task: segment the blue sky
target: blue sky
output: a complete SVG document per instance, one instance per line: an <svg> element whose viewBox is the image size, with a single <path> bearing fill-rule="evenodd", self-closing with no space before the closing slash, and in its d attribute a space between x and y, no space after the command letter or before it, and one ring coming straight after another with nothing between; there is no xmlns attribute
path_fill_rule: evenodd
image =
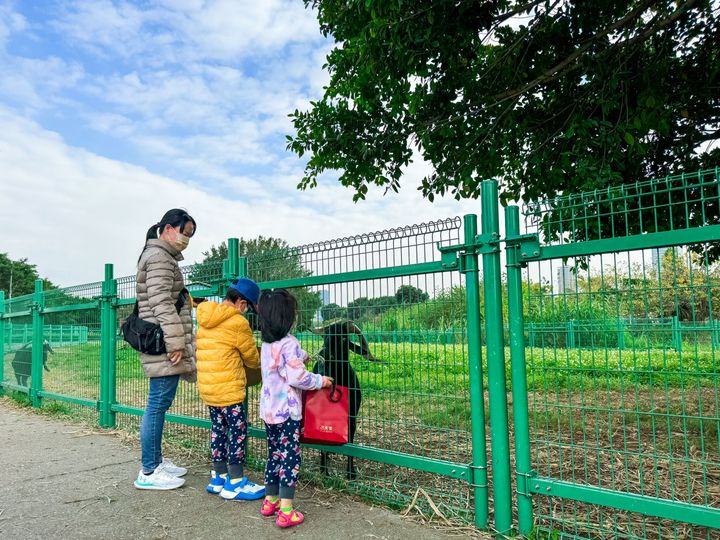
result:
<svg viewBox="0 0 720 540"><path fill-rule="evenodd" d="M300 193L296 189L305 162L285 150L285 135L293 132L288 113L320 97L328 76L321 68L333 43L320 34L314 11L305 9L302 0L157 0L153 1L67 0L20 1L0 0L0 209L0 251L15 257L29 257L46 277L63 285L100 279L103 262L115 262L119 274L130 274L146 228L172 206L186 207L199 222L199 231L186 255L191 262L204 250L230 236L273 235L298 244L477 211L477 202L442 199L431 205L414 189L429 167L420 161L409 165L400 195L372 192L366 202L352 203L352 193L338 184L333 173L326 175L318 189Z"/></svg>

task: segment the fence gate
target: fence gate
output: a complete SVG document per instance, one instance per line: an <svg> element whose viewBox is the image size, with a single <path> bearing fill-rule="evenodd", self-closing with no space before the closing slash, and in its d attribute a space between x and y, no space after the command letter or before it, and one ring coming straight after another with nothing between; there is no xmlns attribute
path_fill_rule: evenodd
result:
<svg viewBox="0 0 720 540"><path fill-rule="evenodd" d="M681 336L681 343L653 339L648 324L640 335L626 329L619 340L617 329L588 324L582 329L575 328L576 344L558 343L552 335L534 337L531 347L525 338L524 323L564 325L569 320L619 321L631 317L643 319L670 317L692 327L718 318L720 306L720 274L716 260L720 225L714 224L720 199L718 169L580 194L505 209L506 244L517 505L520 533L536 532L549 538L720 538L720 352L711 332Z"/></svg>

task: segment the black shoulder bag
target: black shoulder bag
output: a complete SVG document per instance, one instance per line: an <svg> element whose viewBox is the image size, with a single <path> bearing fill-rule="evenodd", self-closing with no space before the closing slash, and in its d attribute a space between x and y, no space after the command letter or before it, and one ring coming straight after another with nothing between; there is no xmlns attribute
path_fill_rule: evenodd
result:
<svg viewBox="0 0 720 540"><path fill-rule="evenodd" d="M123 322L121 329L124 340L134 349L144 354L155 355L165 354L167 351L163 331L160 325L143 320L139 318L139 303L136 301L132 314ZM185 303L188 292L185 288L181 291L175 304L178 315Z"/></svg>

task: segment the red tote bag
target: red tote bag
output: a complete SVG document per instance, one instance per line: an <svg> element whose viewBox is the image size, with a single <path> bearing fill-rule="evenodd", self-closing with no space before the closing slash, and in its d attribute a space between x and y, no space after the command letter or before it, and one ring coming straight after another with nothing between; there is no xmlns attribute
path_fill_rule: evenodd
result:
<svg viewBox="0 0 720 540"><path fill-rule="evenodd" d="M334 386L324 389L307 391L303 393L303 426L300 439L302 443L334 445L340 445L347 444L349 439L348 429L349 423L348 389L343 386Z"/></svg>

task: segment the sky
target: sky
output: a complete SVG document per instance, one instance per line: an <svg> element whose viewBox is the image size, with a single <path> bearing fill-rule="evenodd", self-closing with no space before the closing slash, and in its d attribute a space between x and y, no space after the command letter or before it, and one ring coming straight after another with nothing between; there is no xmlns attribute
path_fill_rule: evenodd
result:
<svg viewBox="0 0 720 540"><path fill-rule="evenodd" d="M327 173L315 190L297 191L305 161L286 150L286 135L293 133L289 113L321 97L329 75L321 68L334 42L321 36L315 12L305 9L302 0L47 0L27 1L0 0L0 250L15 259L28 257L43 276L62 286L102 280L104 263L114 263L116 275L131 275L148 228L172 207L185 207L198 222L198 230L185 254L187 262L201 261L203 251L229 237L275 236L296 245L470 213L479 213L479 202L440 198L429 204L415 188L431 167L418 158L406 169L399 194L372 189L366 201L352 202L353 192L339 185L337 173Z"/></svg>

